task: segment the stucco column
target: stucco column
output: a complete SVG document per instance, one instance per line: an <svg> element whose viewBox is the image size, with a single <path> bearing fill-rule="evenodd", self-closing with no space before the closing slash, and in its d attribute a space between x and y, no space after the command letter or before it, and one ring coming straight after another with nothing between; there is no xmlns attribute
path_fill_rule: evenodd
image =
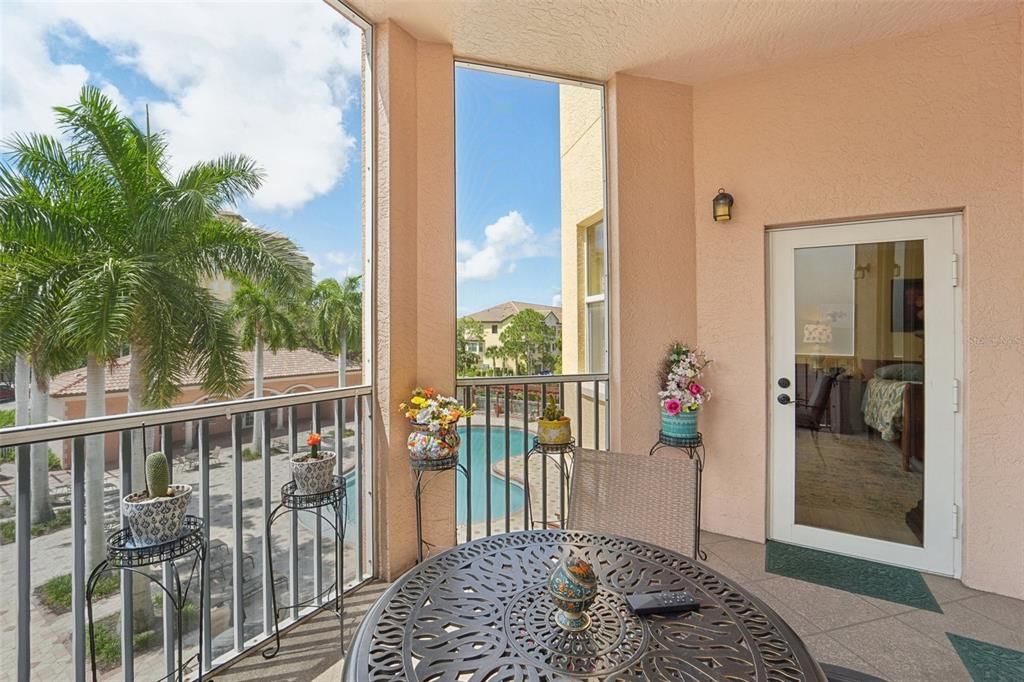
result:
<svg viewBox="0 0 1024 682"><path fill-rule="evenodd" d="M607 86L609 180L610 346L611 450L645 455L659 433L658 373L668 345L675 340L696 343L695 240L693 184L692 91L689 86L617 73Z"/></svg>
<svg viewBox="0 0 1024 682"><path fill-rule="evenodd" d="M380 573L392 580L413 565L417 554L414 497L414 475L409 466L406 443L410 428L397 406L417 386L432 386L447 393L454 390L455 365L454 78L451 46L418 42L394 22L387 22L376 27L374 83L377 126L377 209L376 300L377 321L376 360L375 461L378 523L377 545ZM423 498L424 538L440 549L453 545L455 540L454 472L443 472L432 476Z"/></svg>

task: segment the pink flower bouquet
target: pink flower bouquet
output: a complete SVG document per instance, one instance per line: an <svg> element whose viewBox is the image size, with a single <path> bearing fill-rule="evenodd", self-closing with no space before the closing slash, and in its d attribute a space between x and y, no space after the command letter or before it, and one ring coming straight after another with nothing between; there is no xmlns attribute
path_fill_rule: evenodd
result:
<svg viewBox="0 0 1024 682"><path fill-rule="evenodd" d="M711 391L697 381L711 362L703 351L677 343L671 347L663 368L662 377L663 390L659 392L662 406L667 414L674 416L682 412L693 412L698 410L710 399Z"/></svg>

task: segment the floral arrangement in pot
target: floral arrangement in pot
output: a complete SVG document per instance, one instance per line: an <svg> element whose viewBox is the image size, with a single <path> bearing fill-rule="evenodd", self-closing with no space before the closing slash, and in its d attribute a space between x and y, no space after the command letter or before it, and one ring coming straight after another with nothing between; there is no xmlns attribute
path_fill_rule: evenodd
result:
<svg viewBox="0 0 1024 682"><path fill-rule="evenodd" d="M538 422L537 434L538 442L545 445L564 445L570 443L572 439L570 419L564 413L555 397L549 395L546 404L542 417Z"/></svg>
<svg viewBox="0 0 1024 682"><path fill-rule="evenodd" d="M308 495L326 492L333 488L333 474L335 469L337 457L335 452L321 450L321 434L313 432L308 435L307 442L310 448L308 452L295 455L290 461L292 477L296 485L296 493L300 495Z"/></svg>
<svg viewBox="0 0 1024 682"><path fill-rule="evenodd" d="M122 499L122 510L136 546L151 546L173 541L180 536L186 512L192 493L192 486L184 484L170 484L170 469L166 456L161 452L155 452L148 455L145 460L145 474L147 489L141 492L133 492Z"/></svg>
<svg viewBox="0 0 1024 682"><path fill-rule="evenodd" d="M703 351L676 342L671 346L663 367L662 378L663 390L659 392L661 403L661 436L673 439L696 440L698 436L697 423L698 413L711 396L711 391L699 381L704 371L711 362Z"/></svg>
<svg viewBox="0 0 1024 682"><path fill-rule="evenodd" d="M406 417L412 424L413 430L407 441L411 466L415 469L445 469L452 468L457 464L460 441L457 425L462 418L472 416L476 406L464 407L453 397L440 395L432 388L416 388L407 402L401 403L400 408Z"/></svg>

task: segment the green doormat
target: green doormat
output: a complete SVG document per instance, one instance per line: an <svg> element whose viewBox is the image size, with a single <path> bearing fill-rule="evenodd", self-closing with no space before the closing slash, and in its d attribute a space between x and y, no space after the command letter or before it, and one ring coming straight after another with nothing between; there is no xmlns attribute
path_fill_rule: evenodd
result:
<svg viewBox="0 0 1024 682"><path fill-rule="evenodd" d="M1018 651L947 632L947 636L964 665L975 682L1019 682L1024 679L1024 652Z"/></svg>
<svg viewBox="0 0 1024 682"><path fill-rule="evenodd" d="M777 542L769 541L766 546L765 571L817 584L938 613L942 611L920 573L916 571Z"/></svg>

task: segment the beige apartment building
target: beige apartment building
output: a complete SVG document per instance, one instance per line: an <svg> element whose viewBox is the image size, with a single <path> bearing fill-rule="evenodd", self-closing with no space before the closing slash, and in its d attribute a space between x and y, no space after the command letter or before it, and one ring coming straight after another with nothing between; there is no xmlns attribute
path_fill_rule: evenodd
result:
<svg viewBox="0 0 1024 682"><path fill-rule="evenodd" d="M562 328L562 311L560 307L516 301L508 301L465 316L483 325L483 341L468 341L467 350L478 355L481 360L481 368L487 370L494 368L507 369L505 359L487 354L489 349L501 347L501 335L515 315L527 309L534 310L544 316L546 325L557 330Z"/></svg>
<svg viewBox="0 0 1024 682"><path fill-rule="evenodd" d="M564 374L605 373L608 367L608 324L606 302L607 280L603 127L603 97L600 89L564 84L559 86L562 280L562 369ZM576 390L582 391L581 410L577 418L582 420L581 433L591 434L593 429L595 389L598 393L600 413L604 412L607 400L603 385L584 384L577 386L570 384L565 387L567 405L577 405ZM603 445L606 434L598 433Z"/></svg>

